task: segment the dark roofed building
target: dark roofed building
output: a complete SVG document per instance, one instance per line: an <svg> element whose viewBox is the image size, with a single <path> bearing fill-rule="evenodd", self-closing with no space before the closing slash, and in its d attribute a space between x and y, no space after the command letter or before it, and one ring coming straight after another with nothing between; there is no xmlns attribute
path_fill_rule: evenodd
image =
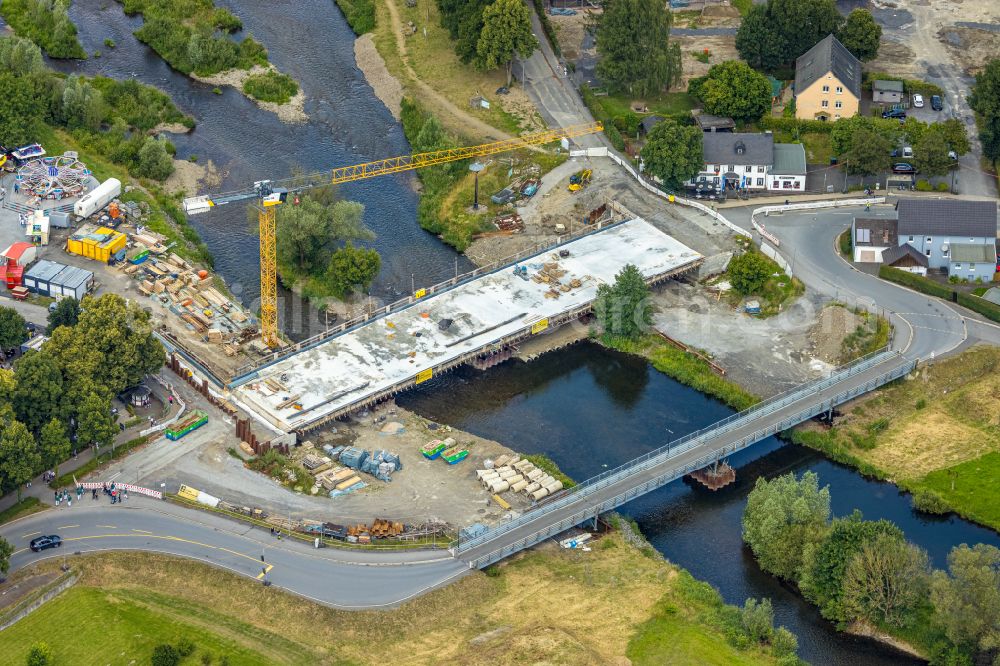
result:
<svg viewBox="0 0 1000 666"><path fill-rule="evenodd" d="M797 59L794 86L797 118L831 120L853 116L858 112L862 86L862 70L860 61L832 34L826 37Z"/></svg>
<svg viewBox="0 0 1000 666"><path fill-rule="evenodd" d="M962 279L988 281L992 279L996 269L996 245L998 222L997 205L995 201L971 201L951 199L914 199L899 199L897 207L899 241L910 245L927 258L929 268L946 270L948 274Z"/></svg>
<svg viewBox="0 0 1000 666"><path fill-rule="evenodd" d="M898 247L897 220L889 218L863 218L859 217L854 219L851 232L852 236L853 258L854 262L869 263L876 263L882 261L885 251Z"/></svg>
<svg viewBox="0 0 1000 666"><path fill-rule="evenodd" d="M696 123L703 132L732 132L735 128L735 123L732 118L700 113L694 113L694 118Z"/></svg>
<svg viewBox="0 0 1000 666"><path fill-rule="evenodd" d="M921 274L925 274L928 267L928 262L927 257L908 244L905 243L895 247L889 248L882 252L881 257L882 263L889 266Z"/></svg>
<svg viewBox="0 0 1000 666"><path fill-rule="evenodd" d="M655 115L651 115L643 118L639 124L639 133L642 135L647 135L653 128L664 120L663 116Z"/></svg>
<svg viewBox="0 0 1000 666"><path fill-rule="evenodd" d="M773 135L765 133L744 133L708 132L703 135L704 174L716 174L724 180L727 189L766 189L768 174L774 163L774 146Z"/></svg>

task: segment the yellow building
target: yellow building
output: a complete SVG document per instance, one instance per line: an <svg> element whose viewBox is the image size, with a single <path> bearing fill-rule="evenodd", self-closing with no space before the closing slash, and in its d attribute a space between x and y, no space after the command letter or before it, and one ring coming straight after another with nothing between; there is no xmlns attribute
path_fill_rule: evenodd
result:
<svg viewBox="0 0 1000 666"><path fill-rule="evenodd" d="M109 263L114 254L125 247L127 238L123 233L104 227L95 228L94 225L85 225L68 239L66 249L70 253L96 260L105 263Z"/></svg>
<svg viewBox="0 0 1000 666"><path fill-rule="evenodd" d="M795 91L796 118L811 120L826 120L833 121L858 114L862 85L862 64L832 33L822 40L796 60Z"/></svg>

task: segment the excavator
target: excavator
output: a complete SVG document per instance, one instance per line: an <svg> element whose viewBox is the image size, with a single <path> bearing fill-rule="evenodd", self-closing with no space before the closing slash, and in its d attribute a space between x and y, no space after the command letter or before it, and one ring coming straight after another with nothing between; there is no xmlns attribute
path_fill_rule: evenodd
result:
<svg viewBox="0 0 1000 666"><path fill-rule="evenodd" d="M283 346L278 329L277 306L276 241L275 207L287 202L289 197L306 190L324 185L351 182L476 157L492 155L532 146L540 146L557 141L595 133L604 129L599 121L540 131L505 140L479 145L454 148L396 157L305 175L276 180L261 180L244 189L219 194L199 195L183 200L183 208L188 215L207 213L217 207L234 203L256 200L260 241L261 305L261 331L263 342L273 349Z"/></svg>

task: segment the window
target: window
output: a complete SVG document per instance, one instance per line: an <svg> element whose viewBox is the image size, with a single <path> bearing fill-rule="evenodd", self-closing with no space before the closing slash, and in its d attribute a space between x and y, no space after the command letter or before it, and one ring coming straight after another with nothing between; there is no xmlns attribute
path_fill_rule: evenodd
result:
<svg viewBox="0 0 1000 666"><path fill-rule="evenodd" d="M925 252L925 255L929 257L931 256L931 249L927 249Z"/></svg>
<svg viewBox="0 0 1000 666"><path fill-rule="evenodd" d="M757 169L757 173L764 173L765 171L765 167L763 166L758 166Z"/></svg>
<svg viewBox="0 0 1000 666"><path fill-rule="evenodd" d="M777 181L773 181L771 190L772 189L779 189L779 182Z"/></svg>
<svg viewBox="0 0 1000 666"><path fill-rule="evenodd" d="M949 254L949 251L946 246L942 251L942 256L946 258L947 258Z"/></svg>
<svg viewBox="0 0 1000 666"><path fill-rule="evenodd" d="M839 119L841 118L841 114L837 113L839 114L835 114L835 119Z"/></svg>
<svg viewBox="0 0 1000 666"><path fill-rule="evenodd" d="M751 173L752 171L752 166L747 165L745 168L746 173Z"/></svg>
<svg viewBox="0 0 1000 666"><path fill-rule="evenodd" d="M793 182L794 189L800 189L801 187L801 183L797 180Z"/></svg>
<svg viewBox="0 0 1000 666"><path fill-rule="evenodd" d="M974 265L970 265L968 269L970 273L975 272L975 267Z"/></svg>
<svg viewBox="0 0 1000 666"><path fill-rule="evenodd" d="M829 104L828 100L822 100L821 103L821 107L823 107L825 108L829 106Z"/></svg>
<svg viewBox="0 0 1000 666"><path fill-rule="evenodd" d="M720 170L723 174L724 173L728 172L728 165L720 165Z"/></svg>
<svg viewBox="0 0 1000 666"><path fill-rule="evenodd" d="M839 108L838 109L842 108L842 102L838 100L838 101L835 102L835 108Z"/></svg>
<svg viewBox="0 0 1000 666"><path fill-rule="evenodd" d="M822 92L827 93L831 90L830 89L829 85L823 85L822 88Z"/></svg>
<svg viewBox="0 0 1000 666"><path fill-rule="evenodd" d="M841 86L837 86L836 89L836 93L838 94L842 94L843 92L843 87Z"/></svg>
<svg viewBox="0 0 1000 666"><path fill-rule="evenodd" d="M760 187L764 186L765 181L764 178L757 178L756 181L757 186Z"/></svg>
<svg viewBox="0 0 1000 666"><path fill-rule="evenodd" d="M909 242L913 242L914 241L914 237L913 236L909 236L908 239Z"/></svg>
<svg viewBox="0 0 1000 666"><path fill-rule="evenodd" d="M927 237L926 240L927 243L929 244L933 242L932 239L932 237Z"/></svg>
<svg viewBox="0 0 1000 666"><path fill-rule="evenodd" d="M955 263L954 266L955 270L961 270L962 267L960 263Z"/></svg>
<svg viewBox="0 0 1000 666"><path fill-rule="evenodd" d="M784 190L785 189L792 189L793 185L794 184L790 181L783 181L782 185Z"/></svg>

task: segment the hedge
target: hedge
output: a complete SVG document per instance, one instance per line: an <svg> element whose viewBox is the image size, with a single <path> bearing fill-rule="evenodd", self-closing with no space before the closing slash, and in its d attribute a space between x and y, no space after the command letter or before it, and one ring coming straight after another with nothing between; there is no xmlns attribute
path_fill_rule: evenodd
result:
<svg viewBox="0 0 1000 666"><path fill-rule="evenodd" d="M561 52L556 33L548 16L545 9L543 0L534 0L534 5L535 9L543 28L543 30L554 53L557 57L561 56Z"/></svg>
<svg viewBox="0 0 1000 666"><path fill-rule="evenodd" d="M944 96L943 89L934 84L922 80L914 79L907 79L878 72L869 72L864 74L863 81L863 88L867 90L871 90L873 81L877 80L890 81L898 81L904 83L904 90L910 94L921 94L925 96L935 95Z"/></svg>
<svg viewBox="0 0 1000 666"><path fill-rule="evenodd" d="M886 280L909 287L926 294L953 301L993 321L1000 322L1000 306L975 295L964 292L958 292L931 280L913 273L882 265L879 270L879 277Z"/></svg>
<svg viewBox="0 0 1000 666"><path fill-rule="evenodd" d="M596 97L589 85L583 84L580 88L581 97L595 119L601 121L604 126L604 133L612 144L615 149L621 151L625 151L625 142L619 131L614 125L612 121Z"/></svg>
<svg viewBox="0 0 1000 666"><path fill-rule="evenodd" d="M811 132L830 133L835 123L826 121L812 120L806 120L793 118L764 116L757 123L761 130L767 129L774 130L784 130L791 131L797 129L802 132Z"/></svg>

